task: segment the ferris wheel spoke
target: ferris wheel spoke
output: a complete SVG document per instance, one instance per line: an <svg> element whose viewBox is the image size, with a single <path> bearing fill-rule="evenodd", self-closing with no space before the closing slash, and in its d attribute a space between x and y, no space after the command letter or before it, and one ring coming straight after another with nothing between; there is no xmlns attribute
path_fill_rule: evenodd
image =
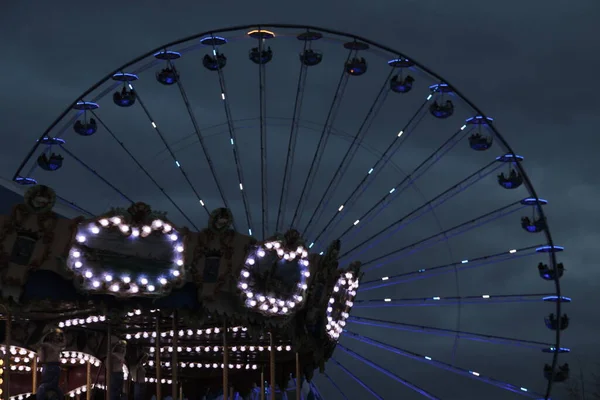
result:
<svg viewBox="0 0 600 400"><path fill-rule="evenodd" d="M383 398L368 385L359 378L354 374L352 372L333 357L328 360L331 362L339 368L344 372L351 378L366 390L375 398L378 400L384 400Z"/></svg>
<svg viewBox="0 0 600 400"><path fill-rule="evenodd" d="M424 113L425 107L433 97L431 93L420 106L394 138L383 153L382 155L369 170L363 178L351 192L342 205L338 207L337 211L323 230L326 230L327 226L331 223L342 210L346 209L346 213L351 207L349 203L354 202L356 194L360 192L363 193L366 189L365 184L369 179L367 178L377 176L382 169L388 163L404 141L417 127L426 114Z"/></svg>
<svg viewBox="0 0 600 400"><path fill-rule="evenodd" d="M389 91L389 81L395 69L391 69L388 75L385 79L375 99L372 103L366 115L351 142L350 146L344 155L332 177L327 185L325 190L305 227L302 231L304 233L304 237L308 237L310 233L309 230L311 224L315 219L319 220L322 214L329 203L328 196L332 197L345 174L359 148L359 144L362 142L365 135L369 130L373 122L378 115L387 98Z"/></svg>
<svg viewBox="0 0 600 400"><path fill-rule="evenodd" d="M111 137L124 151L138 167L167 199L188 222L193 226L196 226L191 219L183 210L164 189L141 163L129 150L124 144L99 116L97 113L92 110L91 113L97 121Z"/></svg>
<svg viewBox="0 0 600 400"><path fill-rule="evenodd" d="M344 400L348 400L348 398L344 393L340 387L326 372L321 372L323 373L319 374L326 378L328 382L332 385Z"/></svg>
<svg viewBox="0 0 600 400"><path fill-rule="evenodd" d="M169 64L173 69L177 76L176 83L194 129L194 133L198 139L202 151L212 175L220 196L225 208L230 208L219 179L213 162L207 147L195 114L191 106L190 101L182 81L181 76L177 71L174 64L169 61ZM233 224L234 228L236 227L234 219Z"/></svg>
<svg viewBox="0 0 600 400"><path fill-rule="evenodd" d="M221 93L221 97L227 122L228 131L237 174L243 204L247 222L249 235L252 235L252 217L249 205L248 198L244 189L244 178L237 141L235 127L228 99L224 72L219 63L217 61L217 74ZM212 52L216 58L219 54L218 48L215 41L215 36L211 33L212 41Z"/></svg>
<svg viewBox="0 0 600 400"><path fill-rule="evenodd" d="M289 193L288 186L293 168L295 155L295 150L299 125L301 117L302 106L304 97L306 79L308 70L308 66L304 63L300 63L300 70L298 78L297 88L295 97L294 106L288 142L286 159L284 169L279 201L278 211L275 228L278 231L285 226L285 211L287 206ZM308 48L310 41L304 41L303 54Z"/></svg>
<svg viewBox="0 0 600 400"><path fill-rule="evenodd" d="M344 68L337 85L335 94L333 98L316 148L305 180L292 218L291 224L292 228L296 224L296 220L301 213L303 208L303 202L308 196L307 190L318 170L320 162L337 116L337 112L341 103L347 84L349 76ZM354 51L352 49L347 55L346 63L349 61Z"/></svg>
<svg viewBox="0 0 600 400"><path fill-rule="evenodd" d="M176 166L180 171L185 180L190 188L193 192L202 208L203 208L207 215L210 215L205 203L200 195L192 183L184 168L177 159L175 154L171 147L166 140L164 135L152 117L148 109L145 105L140 96L138 91L133 89L133 85L129 84L130 88L134 91L136 98L137 102L140 106L150 121L152 127L156 133L159 137L166 149L172 158Z"/></svg>
<svg viewBox="0 0 600 400"><path fill-rule="evenodd" d="M359 249L364 248L353 256L357 257L377 244L395 234L406 226L422 217L458 194L472 186L501 167L492 162L476 171L429 201L418 207L361 242L340 256L340 259L344 258L353 253ZM516 202L507 206L450 229L445 233L449 233L454 229L465 228L481 219L487 223L489 218L499 212L502 214L501 212L511 208L516 205L526 206L520 202ZM410 245L397 251L398 252L422 243L422 241ZM365 263L369 264L377 260L386 258L383 256ZM437 238L443 234L438 234L425 240ZM355 226L361 221L357 220ZM516 212L519 208L511 212ZM444 239L449 239L444 235ZM396 252L388 253L390 255Z"/></svg>
<svg viewBox="0 0 600 400"><path fill-rule="evenodd" d="M418 179L424 176L426 172L438 162L441 158L447 154L468 135L472 132L472 129L466 130L466 125L464 125L456 132L443 144L410 173L406 175L404 179L386 193L381 199L358 218L362 222L357 225L351 225L340 235L340 239L349 233L348 240L353 238L367 226L397 198L416 183ZM343 219L345 214L342 214L335 224L331 227L333 231Z"/></svg>
<svg viewBox="0 0 600 400"><path fill-rule="evenodd" d="M430 247L438 243L443 242L463 234L473 229L484 225L498 219L514 213L527 206L518 201L485 214L471 220L455 226L440 233L434 235L412 244L367 261L363 265L372 264L379 261L379 263L364 269L365 272L385 265Z"/></svg>
<svg viewBox="0 0 600 400"><path fill-rule="evenodd" d="M66 148L64 144L61 144L60 147L64 152L82 166L108 186L118 194L124 199L132 204L136 202L128 196L122 191L104 177L93 168Z"/></svg>
<svg viewBox="0 0 600 400"><path fill-rule="evenodd" d="M553 348L554 344L548 343L493 335L480 334L473 332L441 328L431 326L411 324L364 317L351 317L347 318L347 322L356 324L388 329L413 332L423 334L428 334L440 336L454 337L458 336L459 339L472 341L485 342L506 345L524 347L538 350L547 351Z"/></svg>
<svg viewBox="0 0 600 400"><path fill-rule="evenodd" d="M489 377L483 376L478 372L457 367L441 361L434 360L430 357L389 345L371 338L348 331L344 331L346 337L393 353L397 355L403 356L420 362L424 362L447 371L477 380L520 395L524 397L537 399L544 398L543 394L536 393L528 390L527 388L508 383Z"/></svg>
<svg viewBox="0 0 600 400"><path fill-rule="evenodd" d="M406 307L418 307L425 306L436 307L441 306L470 304L475 305L487 304L510 303L541 302L545 302L549 301L555 293L540 293L536 294L521 294L493 295L485 294L481 295L463 296L456 296L442 297L438 296L418 298L386 298L380 299L354 300L354 308Z"/></svg>
<svg viewBox="0 0 600 400"><path fill-rule="evenodd" d="M261 222L262 234L263 239L267 237L268 219L268 183L266 167L268 158L267 149L268 149L267 138L266 115L266 63L261 61L258 66L259 74L259 105L260 133L260 143L261 163L260 167L261 181L261 214L262 218ZM258 40L259 46L258 46L261 57L264 50L264 39L260 38Z"/></svg>
<svg viewBox="0 0 600 400"><path fill-rule="evenodd" d="M337 347L354 358L362 362L390 378L412 390L420 394L426 398L433 400L440 400L440 398L434 395L412 383L400 377L370 360L348 348L338 343Z"/></svg>
<svg viewBox="0 0 600 400"><path fill-rule="evenodd" d="M424 268L404 273L397 274L389 276L384 276L380 278L362 282L358 292L363 292L408 282L412 282L437 276L448 273L458 272L469 269L476 268L538 254L536 249L543 245L539 245L516 249L512 249L502 252L475 258L471 258L429 268Z"/></svg>
<svg viewBox="0 0 600 400"><path fill-rule="evenodd" d="M95 217L95 214L80 206L76 203L69 200L61 196L57 195L56 194L56 198L64 204L71 208L72 208L85 214L91 217Z"/></svg>

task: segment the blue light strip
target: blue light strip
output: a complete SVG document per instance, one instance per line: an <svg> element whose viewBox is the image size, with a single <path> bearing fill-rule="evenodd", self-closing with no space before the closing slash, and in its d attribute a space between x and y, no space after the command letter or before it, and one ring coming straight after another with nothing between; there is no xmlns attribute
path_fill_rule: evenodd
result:
<svg viewBox="0 0 600 400"><path fill-rule="evenodd" d="M468 269L476 268L528 256L536 255L535 246L519 249L513 249L500 253L469 259L465 259L460 261L434 267L424 269L420 269L405 273L398 274L391 276L386 276L373 280L362 282L359 288L359 292L365 292L371 290L403 283L411 282L445 274Z"/></svg>
<svg viewBox="0 0 600 400"><path fill-rule="evenodd" d="M468 332L456 330L410 324L398 322L381 320L363 317L349 317L346 322L362 325L373 326L373 327L426 334L449 337L455 337L458 335L461 340L466 340L489 343L522 347L538 350L546 350L553 347L555 344L506 337L480 334L472 332Z"/></svg>
<svg viewBox="0 0 600 400"><path fill-rule="evenodd" d="M355 300L353 309L364 308L401 307L438 306L473 304L521 303L530 302L544 302L549 294L544 293L542 294L526 294L504 295L491 295L453 296L444 297L438 296L419 298L390 298L362 300Z"/></svg>
<svg viewBox="0 0 600 400"><path fill-rule="evenodd" d="M334 358L330 358L329 362L332 362L341 369L349 376L353 379L361 386L366 390L374 397L378 400L385 400L366 384L350 371Z"/></svg>
<svg viewBox="0 0 600 400"><path fill-rule="evenodd" d="M337 347L346 353L359 360L399 383L400 383L425 397L431 400L439 400L441 399L432 394L410 382L396 375L384 368L376 364L355 352L339 344L338 343Z"/></svg>
<svg viewBox="0 0 600 400"><path fill-rule="evenodd" d="M393 353L402 356L421 362L427 363L442 369L492 385L502 389L507 390L525 397L537 399L544 398L542 394L535 393L524 387L518 386L488 377L483 376L478 372L460 368L444 362L434 360L430 357L385 344L381 342L349 331L345 331L347 337Z"/></svg>

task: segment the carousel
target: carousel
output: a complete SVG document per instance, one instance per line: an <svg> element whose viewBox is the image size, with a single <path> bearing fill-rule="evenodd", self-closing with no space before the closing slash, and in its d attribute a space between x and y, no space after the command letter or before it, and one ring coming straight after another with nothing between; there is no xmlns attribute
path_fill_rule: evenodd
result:
<svg viewBox="0 0 600 400"><path fill-rule="evenodd" d="M3 330L0 366L1 398L10 400L75 398L79 400L104 397L109 400L126 397L140 400L170 396L174 399L298 399L314 396L311 382L315 370L322 369L333 353L352 306L361 276L359 263L353 263L346 269L338 269L339 241L334 241L322 254L311 254L297 230L276 234L262 242L234 230L231 211L224 208L213 210L206 228L197 232L170 223L166 215L141 202L126 209L113 209L98 217L67 219L53 212L56 196L51 188L40 185L29 188L22 203L14 206L10 215L0 216L0 284Z"/></svg>

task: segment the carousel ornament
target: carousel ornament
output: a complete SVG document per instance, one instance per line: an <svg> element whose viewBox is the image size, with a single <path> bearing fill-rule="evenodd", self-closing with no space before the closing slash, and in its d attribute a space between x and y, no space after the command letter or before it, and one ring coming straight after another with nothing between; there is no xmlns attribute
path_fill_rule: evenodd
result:
<svg viewBox="0 0 600 400"><path fill-rule="evenodd" d="M27 191L24 196L24 202L30 212L38 214L43 214L51 211L55 204L56 200L56 196L54 190L47 186L43 185L36 185Z"/></svg>
<svg viewBox="0 0 600 400"><path fill-rule="evenodd" d="M127 342L123 340L119 340L112 348L112 351L110 355L111 359L111 382L110 393L109 395L111 400L121 400L124 381L124 369L126 353Z"/></svg>
<svg viewBox="0 0 600 400"><path fill-rule="evenodd" d="M217 208L211 212L209 220L209 224L208 228L212 231L216 233L224 233L229 230L230 230L233 224L233 218L232 214L230 210L226 208Z"/></svg>
<svg viewBox="0 0 600 400"><path fill-rule="evenodd" d="M66 347L66 338L64 332L58 328L51 328L42 338L39 348L39 357L42 367L41 382L37 389L36 400L59 400L63 398L63 394L59 386L61 367L61 351Z"/></svg>
<svg viewBox="0 0 600 400"><path fill-rule="evenodd" d="M140 400L144 399L145 392L146 372L146 367L145 365L148 361L149 356L147 353L143 353L139 358L136 363L131 370L131 374L134 385L134 392L133 396L134 400Z"/></svg>

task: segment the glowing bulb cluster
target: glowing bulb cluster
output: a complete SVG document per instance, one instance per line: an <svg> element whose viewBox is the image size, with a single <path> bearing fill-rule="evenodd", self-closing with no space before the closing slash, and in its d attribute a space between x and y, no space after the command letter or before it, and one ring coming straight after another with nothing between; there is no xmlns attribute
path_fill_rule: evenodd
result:
<svg viewBox="0 0 600 400"><path fill-rule="evenodd" d="M89 361L93 366L98 367L101 365L101 361L97 358L91 355L84 353L80 352L68 351L62 351L61 354L61 364L84 364Z"/></svg>
<svg viewBox="0 0 600 400"><path fill-rule="evenodd" d="M76 396L86 392L87 391L87 387L88 386L84 385L82 386L77 388L70 391L66 393L66 395L72 398L76 397ZM105 390L105 386L100 384L91 384L92 388L96 388L98 389Z"/></svg>
<svg viewBox="0 0 600 400"><path fill-rule="evenodd" d="M90 224L86 222L86 226L79 226L75 239L77 243L70 250L67 263L73 271L83 277L91 290L108 290L115 293L135 295L140 292L147 294L152 294L159 288L169 283L171 279L180 277L183 273L185 248L178 232L169 224L156 218L151 224L139 227L126 224L122 216L101 218ZM144 238L155 232L162 233L173 247L173 267L168 274L158 277L155 282L142 275L134 277L128 275L116 276L109 272L101 272L93 271L85 265L85 253L81 246L86 243L90 235L98 235L102 229L114 229L116 228L125 236L136 238L140 237Z"/></svg>
<svg viewBox="0 0 600 400"><path fill-rule="evenodd" d="M9 368L11 371L26 372L31 372L31 361L36 357L36 353L28 349L17 346L9 346L10 359ZM0 348L0 353L4 354L6 349L3 344ZM3 369L4 364L2 360L0 363L0 370L4 370ZM0 371L0 376L2 373Z"/></svg>
<svg viewBox="0 0 600 400"><path fill-rule="evenodd" d="M352 272L349 271L341 274L333 289L333 293L329 300L326 311L327 323L326 327L327 333L332 339L337 340L342 332L351 309L353 305L353 300L355 296L359 285L359 281ZM336 305L336 296L341 301Z"/></svg>
<svg viewBox="0 0 600 400"><path fill-rule="evenodd" d="M180 368L202 368L211 369L224 368L224 364L214 363L188 362L179 362L178 364ZM228 364L229 369L237 369L256 370L259 366L255 364ZM161 362L161 368L171 368L171 362ZM148 366L152 367L155 365L154 361L148 361Z"/></svg>
<svg viewBox="0 0 600 400"><path fill-rule="evenodd" d="M59 328L89 324L103 322L106 320L106 317L102 315L96 316L89 316L86 318L79 318L69 319L62 321L58 324Z"/></svg>
<svg viewBox="0 0 600 400"><path fill-rule="evenodd" d="M178 337L187 337L209 335L221 333L221 329L217 327L214 328L200 329L192 330L194 329L180 330L176 333ZM126 340L148 338L156 338L157 335L155 331L141 331L133 334L126 334ZM167 337L172 337L175 335L175 331L171 330L172 331L166 331L160 332L160 336L164 338ZM229 330L234 333L247 331L247 327L230 327Z"/></svg>
<svg viewBox="0 0 600 400"><path fill-rule="evenodd" d="M247 258L238 283L238 287L242 290L245 299L245 303L248 308L256 309L265 314L270 315L288 315L296 306L304 301L306 291L308 287L307 283L310 276L308 254L307 250L300 246L294 251L286 250L280 241L271 241L258 246L253 251ZM295 291L291 297L286 299L276 297L274 294L256 293L252 291L252 287L256 286L253 281L252 271L257 263L267 255L267 253L273 253L277 255L279 262L296 262L300 270L300 281L297 283Z"/></svg>
<svg viewBox="0 0 600 400"><path fill-rule="evenodd" d="M160 353L167 353L171 354L175 351L178 353L211 353L223 353L223 346L206 346L186 347L180 346L176 348L171 346L160 347ZM243 345L239 346L235 346L228 348L232 352L254 352L271 351L271 346ZM292 351L292 347L290 345L282 346L284 345L279 345L274 348L279 352L284 351ZM150 347L149 349L151 353L155 352L155 347Z"/></svg>

